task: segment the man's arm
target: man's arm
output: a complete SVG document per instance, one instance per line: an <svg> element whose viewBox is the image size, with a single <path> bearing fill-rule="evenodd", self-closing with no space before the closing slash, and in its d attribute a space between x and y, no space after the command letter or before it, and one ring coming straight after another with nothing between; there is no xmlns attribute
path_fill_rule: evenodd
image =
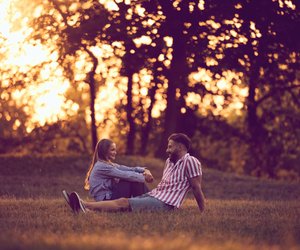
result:
<svg viewBox="0 0 300 250"><path fill-rule="evenodd" d="M201 184L202 176L195 176L197 177L189 178L188 179L190 184L192 188L194 196L196 200L200 211L203 212L205 207L205 198L201 188Z"/></svg>

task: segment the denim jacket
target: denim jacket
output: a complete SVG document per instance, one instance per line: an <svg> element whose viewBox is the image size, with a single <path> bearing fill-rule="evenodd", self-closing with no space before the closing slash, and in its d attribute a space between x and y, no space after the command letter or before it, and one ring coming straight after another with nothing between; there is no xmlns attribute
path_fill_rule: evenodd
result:
<svg viewBox="0 0 300 250"><path fill-rule="evenodd" d="M100 201L106 199L110 199L112 195L112 190L114 182L118 179L135 182L139 182L143 183L145 182L145 178L143 174L145 168L141 167L129 167L122 165L115 164L111 165L105 162L97 161L94 166L89 178L90 190L90 194L96 201Z"/></svg>

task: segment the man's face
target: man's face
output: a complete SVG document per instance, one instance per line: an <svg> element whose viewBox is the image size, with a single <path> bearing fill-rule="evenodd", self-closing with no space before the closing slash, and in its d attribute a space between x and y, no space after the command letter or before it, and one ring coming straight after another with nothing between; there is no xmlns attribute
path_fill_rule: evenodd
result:
<svg viewBox="0 0 300 250"><path fill-rule="evenodd" d="M174 142L173 140L169 140L168 143L167 149L166 151L169 156L169 158L172 162L176 162L176 161L178 158L178 143Z"/></svg>

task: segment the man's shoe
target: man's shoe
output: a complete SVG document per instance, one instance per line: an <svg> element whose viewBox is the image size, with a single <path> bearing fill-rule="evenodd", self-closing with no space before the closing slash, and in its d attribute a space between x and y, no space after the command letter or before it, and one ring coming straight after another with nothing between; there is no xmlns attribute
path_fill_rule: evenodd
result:
<svg viewBox="0 0 300 250"><path fill-rule="evenodd" d="M86 210L84 205L81 200L79 196L76 192L73 192L69 195L70 205L74 213L79 213L81 211L84 213L86 213Z"/></svg>

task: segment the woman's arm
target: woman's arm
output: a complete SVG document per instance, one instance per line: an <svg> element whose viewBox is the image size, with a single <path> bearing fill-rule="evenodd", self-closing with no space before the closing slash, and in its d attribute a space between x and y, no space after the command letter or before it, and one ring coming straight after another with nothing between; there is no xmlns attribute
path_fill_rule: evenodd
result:
<svg viewBox="0 0 300 250"><path fill-rule="evenodd" d="M118 178L129 181L138 182L145 182L145 178L143 174L138 172L128 170L129 167L126 167L126 169L118 167L114 167L108 164L102 164L101 168L98 169L99 172L103 175L114 178Z"/></svg>
<svg viewBox="0 0 300 250"><path fill-rule="evenodd" d="M145 168L137 166L138 167L128 167L124 165L121 165L115 164L117 169L124 171L133 171L139 173L144 173L145 169Z"/></svg>
<svg viewBox="0 0 300 250"><path fill-rule="evenodd" d="M143 174L145 178L146 182L150 183L153 182L154 179L150 171L150 170L147 169L142 167L136 166L138 167L129 167L122 165L117 165L117 168L121 170L128 171L132 171Z"/></svg>

